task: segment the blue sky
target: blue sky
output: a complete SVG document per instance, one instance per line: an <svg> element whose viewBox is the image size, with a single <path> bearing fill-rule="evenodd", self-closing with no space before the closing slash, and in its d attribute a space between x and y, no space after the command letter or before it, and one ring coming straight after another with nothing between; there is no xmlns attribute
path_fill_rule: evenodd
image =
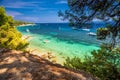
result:
<svg viewBox="0 0 120 80"><path fill-rule="evenodd" d="M63 22L58 16L57 12L60 10L64 11L65 10L68 8L67 4L67 0L0 0L0 6L4 6L6 10L7 14L13 16L14 19L19 20L34 22L39 23L59 23ZM68 21L63 21L66 22Z"/></svg>

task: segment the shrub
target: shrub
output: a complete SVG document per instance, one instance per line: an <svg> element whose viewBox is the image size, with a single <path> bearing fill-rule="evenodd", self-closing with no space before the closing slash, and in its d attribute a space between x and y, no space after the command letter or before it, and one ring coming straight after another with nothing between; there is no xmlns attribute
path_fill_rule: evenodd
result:
<svg viewBox="0 0 120 80"><path fill-rule="evenodd" d="M76 57L71 59L69 58L67 58L65 63L63 64L67 67L72 68L78 70L84 70L88 72L101 79L102 80L119 80L120 78L120 48L118 47L115 48L111 50L112 49L108 49L104 46L106 45L100 47L102 48L96 51L95 50L91 52L91 55L93 56L89 56L85 57L83 62L80 60L81 59Z"/></svg>

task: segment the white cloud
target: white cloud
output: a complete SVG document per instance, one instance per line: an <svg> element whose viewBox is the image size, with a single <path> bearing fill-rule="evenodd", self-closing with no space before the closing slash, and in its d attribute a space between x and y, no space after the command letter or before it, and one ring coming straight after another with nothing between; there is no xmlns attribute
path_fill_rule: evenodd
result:
<svg viewBox="0 0 120 80"><path fill-rule="evenodd" d="M14 19L19 20L31 22L40 23L54 23L52 22L56 23L60 22L58 23L64 23L69 21L65 21L59 20L61 19L57 16L54 16L52 15L48 17L49 16L38 16L40 17L34 16L26 16L22 15L22 16L15 17Z"/></svg>
<svg viewBox="0 0 120 80"><path fill-rule="evenodd" d="M6 11L7 14L13 17L19 16L24 14L21 13L16 11Z"/></svg>
<svg viewBox="0 0 120 80"><path fill-rule="evenodd" d="M37 22L41 19L39 17L29 16L21 16L17 17L14 19L19 20L31 22Z"/></svg>
<svg viewBox="0 0 120 80"><path fill-rule="evenodd" d="M38 4L39 3L41 2L27 2L17 1L15 2L7 2L4 4L3 5L8 8L28 8L35 7L39 7Z"/></svg>
<svg viewBox="0 0 120 80"><path fill-rule="evenodd" d="M67 4L67 1L66 0L62 0L55 3L56 4Z"/></svg>
<svg viewBox="0 0 120 80"><path fill-rule="evenodd" d="M65 20L67 21L63 21L60 19L61 18L56 15L57 16L54 15L50 15L52 16L41 16L39 20L39 21L36 22L45 23L65 23L69 21Z"/></svg>

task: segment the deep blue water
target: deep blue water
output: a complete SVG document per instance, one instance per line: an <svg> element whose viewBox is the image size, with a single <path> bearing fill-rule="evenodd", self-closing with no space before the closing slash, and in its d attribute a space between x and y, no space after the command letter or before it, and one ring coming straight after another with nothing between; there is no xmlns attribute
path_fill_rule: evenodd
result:
<svg viewBox="0 0 120 80"><path fill-rule="evenodd" d="M99 45L103 42L96 39L96 36L92 36L88 35L89 32L93 32L96 33L97 28L102 27L104 27L104 24L102 23L93 23L89 26L92 27L88 30L87 28L87 31L82 29L74 29L66 23L40 23L42 24L37 24L33 26L17 27L18 30L24 35L31 35L32 37L33 38L29 41L30 45L29 47L33 49L36 49L44 52L45 51L49 52L54 53L54 54L57 58L57 62L61 64L66 59L64 58L69 57L71 58L76 56L81 58L82 60L85 56L86 55L91 55L91 51L99 49Z"/></svg>
<svg viewBox="0 0 120 80"><path fill-rule="evenodd" d="M38 34L39 36L39 34L49 36L55 37L61 40L64 40L70 42L77 42L77 43L81 42L81 41L86 43L87 44L94 44L98 45L102 42L98 40L97 41L96 36L89 36L88 34L89 32L93 32L96 33L97 28L102 27L104 27L105 24L103 23L93 23L89 26L91 26L90 31L81 30L83 29L81 28L82 29L77 29L77 30L72 28L68 23L39 23L41 24L37 24L34 26L18 27L18 30L22 32L27 33L27 29L29 29L30 33L34 34Z"/></svg>

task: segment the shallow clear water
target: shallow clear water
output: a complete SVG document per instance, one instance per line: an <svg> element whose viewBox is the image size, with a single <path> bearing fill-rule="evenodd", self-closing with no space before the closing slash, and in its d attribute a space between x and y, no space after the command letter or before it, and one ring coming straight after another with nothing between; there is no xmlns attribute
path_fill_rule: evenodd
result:
<svg viewBox="0 0 120 80"><path fill-rule="evenodd" d="M96 50L99 49L99 46L101 42L97 40L96 41L96 36L89 36L88 33L91 32L95 32L97 27L95 26L94 26L89 30L91 31L85 31L81 29L82 30L73 30L70 26L69 28L68 24L59 24L55 23L57 24L37 24L34 26L18 27L18 30L23 33L21 34L27 35L31 35L32 37L33 38L29 41L30 43L30 47L39 49L44 51L53 52L58 58L63 59L67 57L71 57L71 58L76 56L81 58L83 59L85 55L90 55L90 53L92 50Z"/></svg>

